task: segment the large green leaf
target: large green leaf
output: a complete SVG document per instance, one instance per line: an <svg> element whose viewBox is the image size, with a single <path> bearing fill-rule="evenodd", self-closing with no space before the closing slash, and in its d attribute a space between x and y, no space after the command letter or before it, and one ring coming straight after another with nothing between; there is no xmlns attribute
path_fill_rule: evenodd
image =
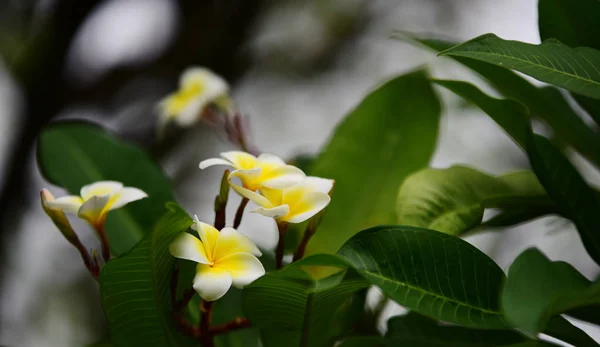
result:
<svg viewBox="0 0 600 347"><path fill-rule="evenodd" d="M556 40L550 39L539 45L528 44L521 42L504 40L493 34L485 34L442 52L441 55L451 55L472 58L519 71L540 80L582 95L588 96L600 100L600 51L586 47L571 48Z"/></svg>
<svg viewBox="0 0 600 347"><path fill-rule="evenodd" d="M523 149L525 149L527 136L530 128L530 121L528 111L526 107L516 101L510 100L497 99L489 96L470 83L461 81L447 80L434 80L435 83L442 86L476 105L487 114Z"/></svg>
<svg viewBox="0 0 600 347"><path fill-rule="evenodd" d="M126 252L151 231L154 224L165 210L165 203L174 200L171 191L170 182L155 163L142 150L122 142L97 126L84 123L62 122L51 125L43 130L37 143L37 155L38 165L45 178L52 183L65 188L71 193L79 195L82 186L101 180L117 180L128 186L138 187L148 193L149 198L134 202L122 208L109 213L106 226L106 231L113 251L118 254Z"/></svg>
<svg viewBox="0 0 600 347"><path fill-rule="evenodd" d="M174 259L168 252L169 245L176 235L188 229L192 222L188 215L175 204L170 204L169 212L160 219L152 233L139 243L128 253L107 263L102 269L99 279L102 302L109 325L112 343L116 346L190 346L197 345L197 341L191 341L177 331L171 318L171 295L170 280Z"/></svg>
<svg viewBox="0 0 600 347"><path fill-rule="evenodd" d="M516 332L509 331L487 330L473 329L453 326L441 325L437 322L421 316L410 313L408 315L392 317L388 321L388 327L386 336L387 346L436 347L477 347L500 346L553 346L553 345L527 339ZM524 345L524 343L534 343L529 345Z"/></svg>
<svg viewBox="0 0 600 347"><path fill-rule="evenodd" d="M549 320L543 333L547 335L568 343L574 346L583 347L598 347L598 344L588 335L582 330L574 325L562 316L555 316Z"/></svg>
<svg viewBox="0 0 600 347"><path fill-rule="evenodd" d="M429 82L425 70L419 70L393 79L371 93L347 117L338 127L329 143L313 165L309 174L335 179L336 185L327 213L318 231L308 244L307 253L334 253L343 243L360 230L375 225L395 222L394 204L397 191L403 179L413 172L427 166L435 147L440 114L440 103Z"/></svg>
<svg viewBox="0 0 600 347"><path fill-rule="evenodd" d="M568 143L597 166L600 167L600 136L586 125L580 117L573 111L564 97L556 88L550 87L539 88L507 68L495 65L478 60L461 56L448 56L479 74L489 81L491 85L507 98L517 101L526 106L529 111L530 115L547 123L559 139ZM454 44L444 41L417 37L413 35L405 34L398 38L425 46L439 52L448 48ZM446 84L445 87L453 87L454 92L461 94L460 86ZM476 101L476 97L469 92L470 96L462 96L469 100ZM506 106L496 105L495 108L504 108L509 109L513 106ZM502 124L499 119L494 119L506 130L510 129ZM515 112L519 112L517 107ZM515 116L511 117L516 120Z"/></svg>
<svg viewBox="0 0 600 347"><path fill-rule="evenodd" d="M600 27L598 24L598 18L600 18L600 1L594 0L580 0L576 1L564 0L540 0L538 3L538 17L540 36L542 40L553 38L558 40L571 47L588 47L596 49L600 49ZM573 95L577 101L600 126L600 101L579 95Z"/></svg>
<svg viewBox="0 0 600 347"><path fill-rule="evenodd" d="M541 136L533 134L528 138L527 150L533 170L549 195L559 207L576 225L585 247L591 257L600 265L600 219L598 215L600 208L600 203L595 192L590 188L582 177L565 156L547 139Z"/></svg>
<svg viewBox="0 0 600 347"><path fill-rule="evenodd" d="M243 310L252 323L260 329L264 346L331 346L338 336L349 328L348 324L358 317L347 314L349 302L358 291L368 287L368 283L353 270L348 270L346 263L332 255L315 255L291 264L281 270L267 274L245 288L242 295ZM325 265L338 269L338 272L324 278L314 277L315 270L311 267Z"/></svg>
<svg viewBox="0 0 600 347"><path fill-rule="evenodd" d="M550 318L575 308L595 304L600 304L600 282L592 283L588 280L569 264L562 262L552 262L536 249L528 249L520 255L509 268L508 277L502 296L502 307L506 318L517 327L533 336L540 332L544 331Z"/></svg>
<svg viewBox="0 0 600 347"><path fill-rule="evenodd" d="M402 185L398 195L397 206L398 220L399 224L421 227L436 230L453 235L459 235L479 225L482 221L485 208L498 208L509 209L513 207L517 208L554 206L553 201L548 198L544 190L533 173L529 171L519 171L495 177L471 168L462 166L454 166L447 169L425 169L408 177Z"/></svg>
<svg viewBox="0 0 600 347"><path fill-rule="evenodd" d="M491 259L476 248L460 238L431 230L406 226L380 226L362 231L347 242L338 253L345 258L369 281L380 288L386 295L400 304L418 313L437 319L469 327L487 329L506 329L511 328L501 314L499 300L501 287L505 277L501 269Z"/></svg>

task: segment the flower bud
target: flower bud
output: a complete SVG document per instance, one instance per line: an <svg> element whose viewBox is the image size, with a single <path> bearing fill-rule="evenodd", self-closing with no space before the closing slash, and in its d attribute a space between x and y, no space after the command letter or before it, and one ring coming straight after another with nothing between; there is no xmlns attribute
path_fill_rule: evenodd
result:
<svg viewBox="0 0 600 347"><path fill-rule="evenodd" d="M41 203L42 207L45 212L50 218L62 234L70 243L74 244L79 242L77 237L70 223L65 214L62 210L57 208L53 208L47 205L47 202L55 200L52 194L46 189L42 189L40 192Z"/></svg>

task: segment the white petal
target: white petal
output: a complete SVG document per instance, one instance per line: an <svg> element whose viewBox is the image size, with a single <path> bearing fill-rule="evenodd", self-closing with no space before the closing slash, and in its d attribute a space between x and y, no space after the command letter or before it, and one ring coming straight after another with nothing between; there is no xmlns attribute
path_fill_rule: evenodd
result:
<svg viewBox="0 0 600 347"><path fill-rule="evenodd" d="M95 195L90 198L83 203L79 209L77 213L78 217L84 219L93 224L101 222L104 215L104 209L109 201L110 197L109 195Z"/></svg>
<svg viewBox="0 0 600 347"><path fill-rule="evenodd" d="M272 208L264 208L260 207L254 210L250 211L251 212L260 214L265 216L270 217L277 219L284 217L289 213L290 209L288 205L283 205Z"/></svg>
<svg viewBox="0 0 600 347"><path fill-rule="evenodd" d="M80 196L69 195L71 196L66 196L55 199L56 200L46 201L45 204L46 206L53 209L59 209L70 213L77 214L77 212L83 203L83 201Z"/></svg>
<svg viewBox="0 0 600 347"><path fill-rule="evenodd" d="M221 165L234 166L229 161L219 158L209 158L211 159L202 160L204 161L200 162L199 167L200 169L204 169L213 166L217 165Z"/></svg>
<svg viewBox="0 0 600 347"><path fill-rule="evenodd" d="M242 252L245 253L249 253L256 256L261 256L262 254L253 242L246 236L242 234L235 229L230 227L225 227L220 231L213 254L216 261L228 255Z"/></svg>
<svg viewBox="0 0 600 347"><path fill-rule="evenodd" d="M191 228L197 232L204 245L209 260L214 260L212 255L214 251L217 240L219 236L219 231L212 226L206 223L201 222L195 214L194 218L195 222Z"/></svg>
<svg viewBox="0 0 600 347"><path fill-rule="evenodd" d="M253 169L257 167L256 162L257 158L254 156L248 153L240 151L230 151L228 152L224 152L219 154L224 158L232 163L235 168L239 170L244 170Z"/></svg>
<svg viewBox="0 0 600 347"><path fill-rule="evenodd" d="M312 217L319 212L325 208L329 203L331 199L330 199L329 195L321 192L309 192L303 196L301 200L295 203L293 207L292 205L290 215L286 216L284 220L291 223L300 223Z"/></svg>
<svg viewBox="0 0 600 347"><path fill-rule="evenodd" d="M185 259L197 262L203 264L210 264L203 245L199 239L187 233L183 232L170 244L169 249L170 254L177 258Z"/></svg>
<svg viewBox="0 0 600 347"><path fill-rule="evenodd" d="M270 202L263 196L255 192L249 190L241 186L239 186L230 182L230 185L237 193L253 202L258 205L263 207L268 208L272 206Z"/></svg>
<svg viewBox="0 0 600 347"><path fill-rule="evenodd" d="M109 208L107 209L112 210L117 209L131 202L138 200L149 197L146 193L140 189L132 187L124 187L121 191L112 197Z"/></svg>
<svg viewBox="0 0 600 347"><path fill-rule="evenodd" d="M304 182L303 183L303 184L311 189L311 190L321 192L327 194L330 192L333 187L335 181L330 179L328 179L312 176L308 176Z"/></svg>
<svg viewBox="0 0 600 347"><path fill-rule="evenodd" d="M303 171L296 167L289 165L285 165L287 166L280 167L273 170L268 173L269 178L262 182L262 185L269 188L275 188L280 189L289 187L302 182L307 178Z"/></svg>
<svg viewBox="0 0 600 347"><path fill-rule="evenodd" d="M208 266L210 265L198 264L196 275L193 281L193 287L200 296L203 299L207 301L214 301L222 297L228 291L232 284L232 278L229 272L219 268Z"/></svg>
<svg viewBox="0 0 600 347"><path fill-rule="evenodd" d="M200 67L192 67L187 69L180 77L180 87L184 88L190 84L200 82L203 86L203 93L210 95L213 99L217 95L224 94L228 92L229 87L226 81L221 77L208 69Z"/></svg>
<svg viewBox="0 0 600 347"><path fill-rule="evenodd" d="M233 281L233 285L239 288L244 287L265 274L265 269L259 260L254 256L248 253L235 253L228 256L217 261L214 266L215 267L229 272Z"/></svg>
<svg viewBox="0 0 600 347"><path fill-rule="evenodd" d="M123 188L123 184L119 182L115 181L100 181L87 185L81 188L80 194L84 201L86 201L93 196L106 195L113 195L119 191Z"/></svg>
<svg viewBox="0 0 600 347"><path fill-rule="evenodd" d="M266 164L275 167L282 166L286 165L284 161L280 158L272 154L264 153L258 156L257 160L259 165Z"/></svg>
<svg viewBox="0 0 600 347"><path fill-rule="evenodd" d="M203 110L207 103L203 96L198 96L196 99L190 100L184 108L174 119L177 124L182 127L188 127L196 123L200 118Z"/></svg>

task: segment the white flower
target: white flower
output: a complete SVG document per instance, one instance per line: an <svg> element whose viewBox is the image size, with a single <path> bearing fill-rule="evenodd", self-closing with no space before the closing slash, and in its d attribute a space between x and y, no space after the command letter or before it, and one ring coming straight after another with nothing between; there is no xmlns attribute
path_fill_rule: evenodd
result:
<svg viewBox="0 0 600 347"><path fill-rule="evenodd" d="M226 81L211 71L205 68L195 67L187 69L181 76L179 83L179 90L165 97L158 105L159 111L159 121L161 129L168 122L172 120L182 127L186 127L195 123L200 117L205 107L212 103L217 103L221 104L226 99L229 87Z"/></svg>
<svg viewBox="0 0 600 347"><path fill-rule="evenodd" d="M312 217L326 207L331 201L329 194L334 184L333 180L316 177L307 177L304 181L293 186L283 189L261 188L259 194L243 187L232 185L232 188L240 194L260 206L257 210L250 211L274 218L278 222L300 223Z"/></svg>
<svg viewBox="0 0 600 347"><path fill-rule="evenodd" d="M44 203L47 207L72 213L85 220L97 228L102 227L105 221L108 211L119 208L131 202L147 197L147 194L138 188L128 187L124 187L122 183L114 181L99 181L81 188L80 196L72 195L61 197L53 200L49 200Z"/></svg>
<svg viewBox="0 0 600 347"><path fill-rule="evenodd" d="M201 298L207 301L214 301L222 297L232 285L236 287L241 288L265 274L264 267L256 257L262 254L251 240L234 229L229 227L223 228L220 232L212 226L199 221L195 216L195 222L192 227L199 235L200 239L184 232L175 239L170 246L170 253L175 257L190 260L198 263L196 270L196 275L193 281L193 288L197 291Z"/></svg>
<svg viewBox="0 0 600 347"><path fill-rule="evenodd" d="M199 166L202 169L216 165L223 165L232 166L235 170L230 173L229 180L235 177L240 178L243 187L251 191L255 191L262 187L277 188L282 188L291 186L300 182L305 179L305 174L299 169L291 165L286 165L284 161L275 155L269 154L261 154L258 158L248 153L239 151L224 152L220 154L223 159L219 158L213 158L202 161Z"/></svg>

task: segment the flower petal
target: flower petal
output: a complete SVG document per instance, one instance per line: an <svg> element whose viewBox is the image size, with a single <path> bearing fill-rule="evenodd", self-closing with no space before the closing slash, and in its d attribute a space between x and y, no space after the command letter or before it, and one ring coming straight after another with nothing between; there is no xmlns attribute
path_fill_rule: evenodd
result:
<svg viewBox="0 0 600 347"><path fill-rule="evenodd" d="M209 260L213 261L213 255L216 243L219 236L219 231L211 225L201 222L195 214L194 219L194 224L190 227L197 232L201 239L207 254Z"/></svg>
<svg viewBox="0 0 600 347"><path fill-rule="evenodd" d="M303 184L311 190L321 192L327 194L331 191L334 185L335 181L331 179L327 179L313 176L307 176Z"/></svg>
<svg viewBox="0 0 600 347"><path fill-rule="evenodd" d="M239 288L244 287L265 274L265 269L259 260L251 254L247 253L235 253L218 260L213 267L215 267L229 272L233 281L233 285Z"/></svg>
<svg viewBox="0 0 600 347"><path fill-rule="evenodd" d="M149 197L146 193L140 189L132 187L123 187L119 193L112 197L109 205L108 210L113 210L121 207L131 202L138 200Z"/></svg>
<svg viewBox="0 0 600 347"><path fill-rule="evenodd" d="M241 186L239 186L230 182L230 185L237 193L253 202L258 205L266 208L270 208L272 205L265 197L257 193L245 188Z"/></svg>
<svg viewBox="0 0 600 347"><path fill-rule="evenodd" d="M93 196L108 195L113 195L119 191L123 188L123 184L119 182L115 181L99 181L82 187L80 194L84 201L86 201Z"/></svg>
<svg viewBox="0 0 600 347"><path fill-rule="evenodd" d="M83 203L83 199L81 197L73 195L68 195L70 196L66 196L44 202L45 206L46 206L52 209L57 209L62 210L65 212L69 212L77 215L77 212Z"/></svg>
<svg viewBox="0 0 600 347"><path fill-rule="evenodd" d="M92 224L95 224L102 221L103 216L104 218L104 209L108 203L110 196L108 195L94 195L83 203L79 209L77 213L78 217L88 221Z"/></svg>
<svg viewBox="0 0 600 347"><path fill-rule="evenodd" d="M196 271L196 275L193 281L193 287L200 296L203 299L207 301L214 301L222 297L228 291L232 284L232 277L229 272L217 267L212 267L208 265L198 264Z"/></svg>
<svg viewBox="0 0 600 347"><path fill-rule="evenodd" d="M328 194L320 192L310 192L303 195L301 199L290 206L290 213L282 220L292 223L300 223L310 218L319 212L327 206L331 199Z"/></svg>
<svg viewBox="0 0 600 347"><path fill-rule="evenodd" d="M306 178L305 173L297 167L289 165L284 165L286 166L279 167L267 173L265 179L262 183L263 186L270 188L278 188L278 189L290 187L296 184L303 182Z"/></svg>
<svg viewBox="0 0 600 347"><path fill-rule="evenodd" d="M203 87L203 94L207 96L207 99L213 99L228 92L229 87L227 82L222 78L209 69L200 67L192 67L187 69L180 77L180 88L184 89L191 84L197 83L201 83Z"/></svg>
<svg viewBox="0 0 600 347"><path fill-rule="evenodd" d="M232 163L235 168L239 170L244 170L253 169L257 167L257 162L256 164L257 159L256 157L248 153L240 151L231 151L225 152L219 154L224 158Z"/></svg>
<svg viewBox="0 0 600 347"><path fill-rule="evenodd" d="M256 256L261 256L262 254L253 242L246 236L242 234L235 229L230 227L225 227L220 231L213 255L216 262L228 255L242 252L245 253L249 253Z"/></svg>
<svg viewBox="0 0 600 347"><path fill-rule="evenodd" d="M207 103L204 96L199 96L189 101L185 107L179 113L174 119L177 124L182 127L188 127L196 123L200 118L203 110Z"/></svg>
<svg viewBox="0 0 600 347"><path fill-rule="evenodd" d="M265 165L273 167L285 166L286 165L284 161L282 159L275 155L266 153L263 153L257 158L258 166L262 166Z"/></svg>
<svg viewBox="0 0 600 347"><path fill-rule="evenodd" d="M170 254L177 258L185 259L189 260L194 261L201 264L211 264L207 256L204 246L199 239L185 232L183 232L170 244L169 249Z"/></svg>
<svg viewBox="0 0 600 347"><path fill-rule="evenodd" d="M277 219L279 219L284 217L289 214L290 208L288 205L282 205L272 208L264 208L260 207L254 210L251 210L250 212L259 214Z"/></svg>
<svg viewBox="0 0 600 347"><path fill-rule="evenodd" d="M207 167L218 165L222 165L233 166L231 165L233 164L226 160L219 158L212 158L204 160L199 164L199 168L202 169L209 168Z"/></svg>

